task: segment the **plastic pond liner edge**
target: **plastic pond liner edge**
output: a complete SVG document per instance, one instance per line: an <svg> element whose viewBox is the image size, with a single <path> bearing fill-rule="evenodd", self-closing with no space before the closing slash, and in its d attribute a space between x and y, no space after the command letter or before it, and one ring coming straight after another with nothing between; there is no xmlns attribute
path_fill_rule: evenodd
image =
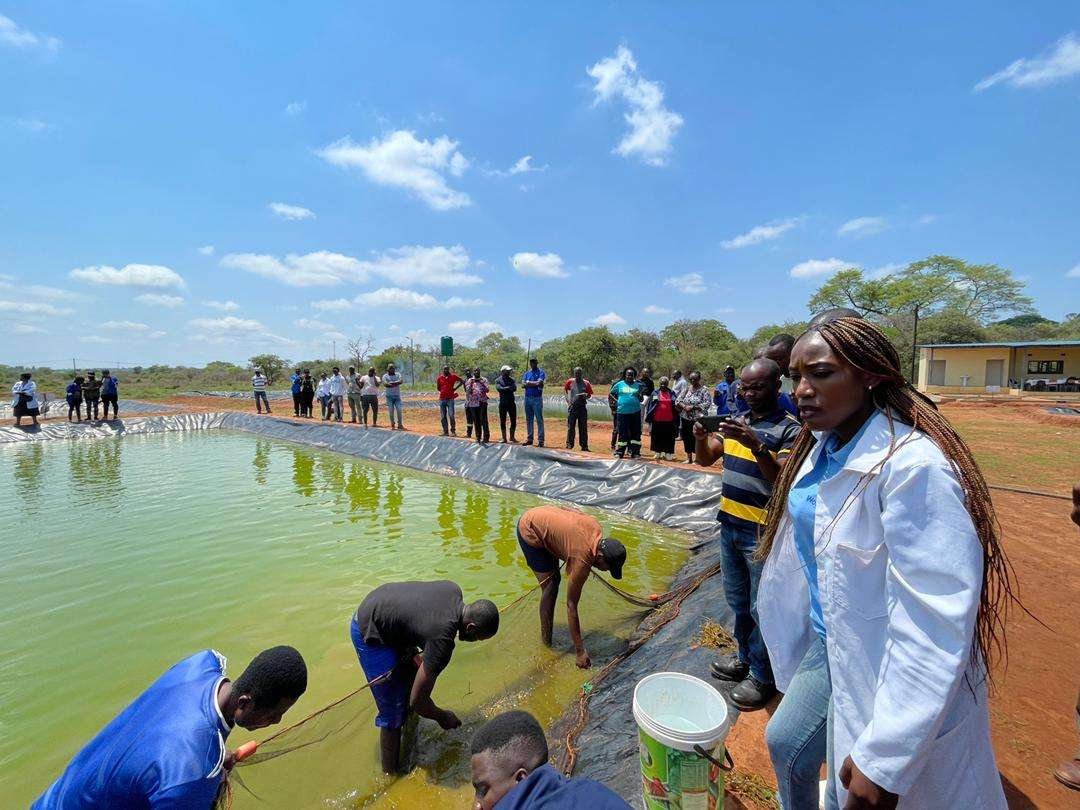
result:
<svg viewBox="0 0 1080 810"><path fill-rule="evenodd" d="M630 709L633 686L642 677L655 671L672 670L705 673L714 653L690 643L706 617L731 627L731 615L725 603L719 569L719 544L710 542L716 534L721 479L689 470L625 460L586 458L552 449L496 444L482 446L467 440L379 429L368 429L283 417L263 417L233 411L137 417L93 424L48 423L34 429L0 425L0 445L221 429L234 430L386 463L618 513L692 535L691 555L676 575L669 592L675 598L647 614L630 638L627 653L587 675L581 692L550 732L552 752L563 768L606 783L630 803L639 802L641 793L636 725Z"/></svg>

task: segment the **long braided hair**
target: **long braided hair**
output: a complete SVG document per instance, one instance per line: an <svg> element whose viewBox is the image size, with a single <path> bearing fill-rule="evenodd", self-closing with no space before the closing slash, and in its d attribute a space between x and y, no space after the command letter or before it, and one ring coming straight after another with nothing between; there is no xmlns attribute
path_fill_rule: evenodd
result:
<svg viewBox="0 0 1080 810"><path fill-rule="evenodd" d="M1016 599L1015 575L1000 541L1000 529L986 483L968 447L945 417L904 378L897 350L876 326L861 318L843 317L807 331L816 331L839 358L856 369L883 378L872 392L874 404L885 412L890 420L896 419L922 432L935 442L951 465L964 492L966 508L973 522L983 553L983 579L971 653L972 664L985 666L988 675L995 665L1006 658L1005 624L1009 607ZM768 557L786 509L787 498L798 471L815 443L810 430L804 425L776 482L767 509L766 521L761 531L757 553L760 559ZM870 480L867 474L853 492L849 503ZM896 451L895 443L888 455Z"/></svg>

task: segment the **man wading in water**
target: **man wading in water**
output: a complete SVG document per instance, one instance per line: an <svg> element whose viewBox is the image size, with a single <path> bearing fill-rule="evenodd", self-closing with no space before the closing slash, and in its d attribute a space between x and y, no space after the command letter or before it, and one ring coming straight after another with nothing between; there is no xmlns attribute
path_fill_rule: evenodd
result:
<svg viewBox="0 0 1080 810"><path fill-rule="evenodd" d="M542 642L551 647L554 611L561 579L559 569L560 562L565 562L568 579L567 608L569 632L575 649L577 666L584 669L592 665L582 639L577 607L581 592L592 568L610 572L613 578L621 579L627 551L619 540L604 537L602 527L598 520L581 512L556 506L542 506L527 510L518 521L517 536L528 565L542 586L542 594L539 608Z"/></svg>
<svg viewBox="0 0 1080 810"><path fill-rule="evenodd" d="M456 638L468 642L485 640L495 636L499 625L499 614L494 602L484 599L465 605L460 586L447 580L431 582L407 582L387 583L373 590L363 601L352 618L350 632L363 671L369 683L390 672L390 677L370 687L378 709L375 724L380 730L381 765L384 772L390 774L399 770L403 726L410 711L436 722L446 731L462 725L455 713L437 706L431 697L437 678L451 660Z"/></svg>

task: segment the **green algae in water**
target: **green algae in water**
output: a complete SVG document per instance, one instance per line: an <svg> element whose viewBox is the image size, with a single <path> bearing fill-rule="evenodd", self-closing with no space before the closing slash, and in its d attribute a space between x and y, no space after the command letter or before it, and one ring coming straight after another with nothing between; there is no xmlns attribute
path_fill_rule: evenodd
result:
<svg viewBox="0 0 1080 810"><path fill-rule="evenodd" d="M3 513L0 624L6 653L0 658L0 790L14 806L25 806L55 778L76 751L169 665L200 648L213 647L229 657L233 677L259 649L283 642L300 648L310 667L310 690L284 720L288 725L360 686L361 674L348 635L348 620L365 593L384 581L453 578L469 599L486 597L505 605L536 584L516 545L515 519L542 499L243 434L216 431L10 446L0 450L0 509ZM563 606L559 605L554 650L540 647L535 595L505 616L498 636L480 644L459 644L452 664L439 680L434 698L463 717L464 728L448 734L422 722L417 770L404 779L386 780L377 773L377 739L370 704L359 703L352 722L325 744L239 771L245 783L270 807L400 807L465 805L469 796L467 753L469 734L488 717L507 708L524 707L548 724L561 714L589 677L572 662ZM604 524L630 551L623 587L638 593L663 592L687 554L685 536L597 511ZM595 666L617 653L642 614L593 582L582 597L582 625ZM259 804L238 787L236 808ZM253 736L237 729L228 742L234 747Z"/></svg>

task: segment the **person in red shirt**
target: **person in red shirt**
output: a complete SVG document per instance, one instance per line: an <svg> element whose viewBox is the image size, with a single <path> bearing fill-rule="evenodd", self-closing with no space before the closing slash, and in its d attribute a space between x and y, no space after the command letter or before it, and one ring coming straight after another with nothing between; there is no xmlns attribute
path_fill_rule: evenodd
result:
<svg viewBox="0 0 1080 810"><path fill-rule="evenodd" d="M450 365L444 365L441 375L436 378L436 386L439 393L439 399L442 435L456 435L455 402L458 395L456 390L464 385L464 380L452 372Z"/></svg>
<svg viewBox="0 0 1080 810"><path fill-rule="evenodd" d="M589 381L583 377L583 371L582 367L576 367L573 372L573 376L567 380L564 385L565 396L568 408L568 423L566 445L566 449L573 449L575 442L575 428L580 436L580 446L582 451L588 452L587 401L593 395L593 390Z"/></svg>
<svg viewBox="0 0 1080 810"><path fill-rule="evenodd" d="M646 408L645 421L651 425L651 448L654 452L654 458L670 460L674 459L674 455L679 415L674 406L675 396L669 385L669 378L663 375L659 381L659 386L655 391Z"/></svg>

